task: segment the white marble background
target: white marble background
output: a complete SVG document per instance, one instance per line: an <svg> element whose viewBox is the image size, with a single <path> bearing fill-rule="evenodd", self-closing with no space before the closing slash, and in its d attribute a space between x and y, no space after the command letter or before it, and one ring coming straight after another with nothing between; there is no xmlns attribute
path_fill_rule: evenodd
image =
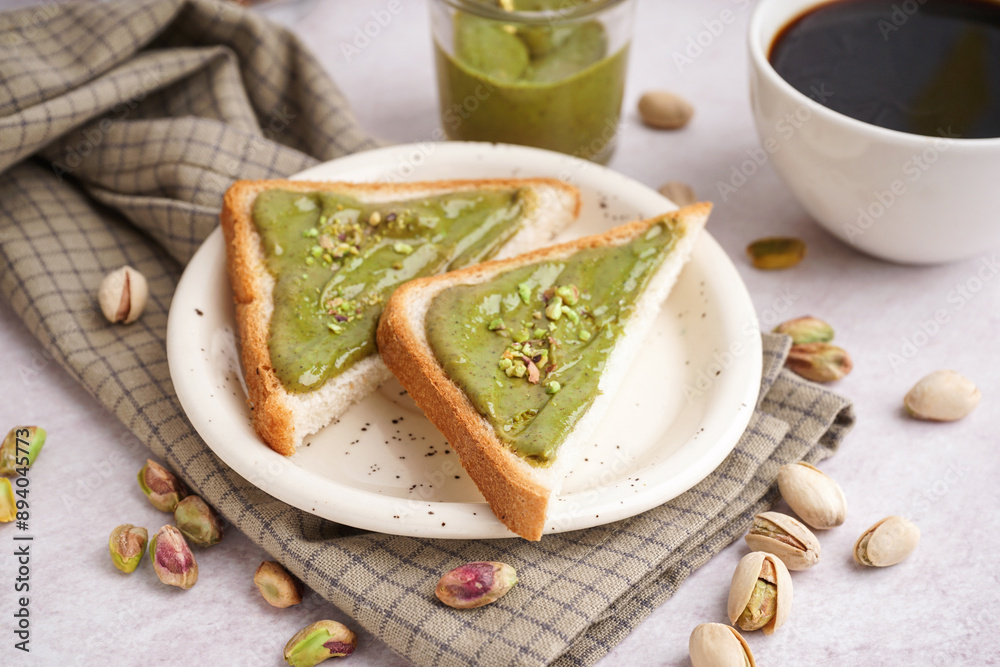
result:
<svg viewBox="0 0 1000 667"><path fill-rule="evenodd" d="M788 623L773 637L747 636L760 665L997 665L1000 603L1000 501L998 435L1000 284L993 250L967 261L925 269L891 265L862 256L813 225L767 164L725 202L716 188L757 144L748 103L745 29L752 6L742 0L640 0L629 73L622 141L610 166L653 187L677 178L717 205L709 228L736 262L765 323L810 313L832 322L857 367L837 388L855 402L859 423L837 456L822 465L844 488L851 508L845 526L822 534L823 560L814 570L795 574L795 599ZM13 526L0 527L0 665L280 665L282 645L297 629L319 618L352 621L312 592L300 608L273 610L262 601L252 583L254 569L267 555L234 530L200 559L200 582L188 592L162 586L147 570L124 578L110 564L106 547L109 529L125 521L157 529L165 520L139 493L134 477L147 455L142 447L130 446L123 427L50 360L6 304L0 304L0 428L22 423L44 424L52 436L32 473L31 656L13 650L14 579ZM426 1L402 0L403 10L350 63L341 50L388 0L291 3L281 16L312 47L346 93L366 129L394 142L425 140L438 125ZM732 569L747 549L741 540L686 580L679 592L609 654L601 665L686 665L688 634L698 622L725 621L725 603ZM941 426L909 420L901 411L901 397L925 372L951 367L972 377L984 392L983 404L965 421ZM910 561L884 570L862 570L849 555L857 535L877 519L895 513L909 516L922 528L922 542ZM638 96L649 88L667 88L685 95L698 109L691 126L677 133L654 132L639 125L634 109ZM748 241L770 234L793 234L809 243L809 257L795 270L770 274L753 270L742 255ZM725 10L735 18L681 71L672 58ZM407 663L364 632L350 664L401 666ZM927 337L921 327L940 311L948 321ZM908 341L919 349L898 364Z"/></svg>

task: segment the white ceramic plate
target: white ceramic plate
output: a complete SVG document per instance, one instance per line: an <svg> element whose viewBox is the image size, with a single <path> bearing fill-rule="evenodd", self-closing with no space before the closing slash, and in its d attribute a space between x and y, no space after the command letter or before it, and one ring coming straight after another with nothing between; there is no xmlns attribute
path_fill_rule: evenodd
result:
<svg viewBox="0 0 1000 667"><path fill-rule="evenodd" d="M303 510L343 524L386 533L441 538L491 538L515 536L496 519L441 434L424 417L394 380L352 408L337 422L310 437L294 456L286 458L270 450L253 431L238 359L232 296L225 270L225 249L219 228L204 243L185 270L170 309L167 339L169 366L176 392L191 422L213 451L238 473L269 494ZM757 398L761 368L761 343L754 308L738 273L719 245L706 233L701 240L606 417L592 439L593 447L568 479L550 514L547 533L581 529L630 517L677 496L707 476L733 448L749 420ZM583 202L580 218L559 240L595 233L637 218L652 217L676 206L648 187L601 166L559 154L531 148L478 143L431 143L396 146L357 154L317 166L294 177L299 179L359 181L556 176L581 188Z"/></svg>

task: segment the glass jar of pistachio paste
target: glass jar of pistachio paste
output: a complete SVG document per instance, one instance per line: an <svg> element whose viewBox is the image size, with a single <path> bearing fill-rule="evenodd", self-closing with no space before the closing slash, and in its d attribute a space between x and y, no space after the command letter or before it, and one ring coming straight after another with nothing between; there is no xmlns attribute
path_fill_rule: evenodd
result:
<svg viewBox="0 0 1000 667"><path fill-rule="evenodd" d="M432 26L443 129L450 139L510 143L546 148L605 163L613 152L623 96L635 0L431 0Z"/></svg>

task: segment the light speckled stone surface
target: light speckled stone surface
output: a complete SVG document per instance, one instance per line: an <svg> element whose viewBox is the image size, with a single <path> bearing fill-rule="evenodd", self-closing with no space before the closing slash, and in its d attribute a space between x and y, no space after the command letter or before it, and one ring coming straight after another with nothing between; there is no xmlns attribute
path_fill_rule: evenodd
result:
<svg viewBox="0 0 1000 667"><path fill-rule="evenodd" d="M1000 318L1000 254L986 248L978 258L939 267L915 268L885 264L854 252L812 224L766 163L724 202L716 184L729 179L757 145L749 108L745 35L749 4L727 1L642 0L639 4L621 142L610 166L655 188L669 180L683 180L717 206L709 228L739 266L765 324L811 313L834 324L838 343L852 352L856 370L836 387L855 401L859 424L837 456L822 465L844 488L850 507L845 525L819 534L824 556L817 568L794 574L795 598L789 622L771 638L753 632L747 638L761 665L997 665L996 637L1000 629L1000 537L997 435L1000 431L1000 361L995 344ZM252 583L253 571L266 554L233 530L210 551L197 550L201 581L187 593L160 585L146 562L130 577L115 571L107 555L107 535L118 523L131 522L155 530L171 518L152 509L138 491L134 478L146 452L44 353L5 304L0 304L0 429L24 422L44 425L52 435L31 477L31 656L13 650L16 565L10 524L0 527L0 664L280 665L282 644L299 628L319 618L351 621L311 592L302 606L279 611L264 604ZM387 1L292 2L281 15L319 55L348 96L365 128L393 142L427 140L438 126L427 12L424 2L404 0L403 11L349 62L342 49ZM723 621L730 574L746 548L741 540L705 566L600 664L686 665L689 632L700 622ZM950 367L974 379L983 392L983 403L968 419L952 424L927 424L905 418L901 397L924 373ZM854 541L873 521L891 514L905 514L921 528L923 538L914 556L899 566L880 570L860 568L850 557ZM680 133L658 132L640 126L634 107L641 92L651 88L669 88L687 97L697 109L693 122ZM807 240L810 254L797 269L778 273L756 272L742 257L747 242L771 234L791 234ZM672 57L728 9L734 19L681 71ZM363 633L351 665L405 665L386 647Z"/></svg>

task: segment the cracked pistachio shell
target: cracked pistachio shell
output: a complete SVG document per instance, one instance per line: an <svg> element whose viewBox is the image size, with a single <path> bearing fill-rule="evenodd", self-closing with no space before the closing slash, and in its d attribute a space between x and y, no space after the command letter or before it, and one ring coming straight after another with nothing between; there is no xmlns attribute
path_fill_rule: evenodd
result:
<svg viewBox="0 0 1000 667"><path fill-rule="evenodd" d="M744 538L751 551L763 551L777 556L789 570L805 570L819 562L821 550L819 541L805 525L793 517L777 512L764 512L755 516L750 531Z"/></svg>
<svg viewBox="0 0 1000 667"><path fill-rule="evenodd" d="M981 392L972 381L956 372L949 370L938 370L921 379L905 396L904 405L909 415L919 419L933 421L953 421L965 418L981 401Z"/></svg>
<svg viewBox="0 0 1000 667"><path fill-rule="evenodd" d="M137 527L130 524L123 524L114 529L109 538L109 550L114 566L123 572L130 573L134 571L140 563L145 550L148 538L148 531L142 527Z"/></svg>
<svg viewBox="0 0 1000 667"><path fill-rule="evenodd" d="M287 663L293 667L312 667L332 657L343 657L349 655L355 650L357 642L356 634L344 625L335 621L326 620L313 623L296 633L287 643L284 650L284 657Z"/></svg>
<svg viewBox="0 0 1000 667"><path fill-rule="evenodd" d="M0 475L14 476L19 468L29 468L34 462L46 441L46 432L43 428L35 426L20 426L10 429L0 446ZM23 464L26 457L27 465L18 465L18 458Z"/></svg>
<svg viewBox="0 0 1000 667"><path fill-rule="evenodd" d="M689 650L692 667L756 667L752 652L744 639L736 629L720 623L706 623L697 626L693 631L689 640Z"/></svg>
<svg viewBox="0 0 1000 667"><path fill-rule="evenodd" d="M825 530L841 525L846 520L847 503L842 489L834 480L811 465L802 462L782 466L777 477L780 493L791 508L804 522L813 528Z"/></svg>
<svg viewBox="0 0 1000 667"><path fill-rule="evenodd" d="M916 548L920 538L920 529L914 524L901 516L890 516L879 521L864 532L859 538L854 547L854 559L858 564L875 567L886 567L898 564L910 556Z"/></svg>
<svg viewBox="0 0 1000 667"><path fill-rule="evenodd" d="M731 624L736 625L747 606L750 603L759 579L764 575L765 561L769 561L774 571L773 576L766 580L775 587L776 595L773 617L760 628L765 635L773 634L785 621L790 610L793 592L791 577L785 565L774 555L762 552L752 552L741 559L733 575L728 599L727 610Z"/></svg>
<svg viewBox="0 0 1000 667"><path fill-rule="evenodd" d="M124 266L106 275L100 284L98 297L100 308L108 321L114 323L121 322L127 324L131 323L140 317L146 305L148 298L148 286L145 277L133 268L129 266Z"/></svg>

